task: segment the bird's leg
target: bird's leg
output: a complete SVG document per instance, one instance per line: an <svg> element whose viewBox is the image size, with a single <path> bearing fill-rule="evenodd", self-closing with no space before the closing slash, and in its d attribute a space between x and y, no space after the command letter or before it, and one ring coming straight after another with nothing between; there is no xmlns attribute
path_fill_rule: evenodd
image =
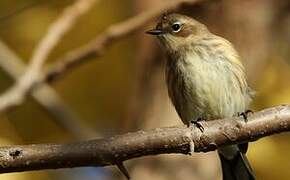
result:
<svg viewBox="0 0 290 180"><path fill-rule="evenodd" d="M246 111L239 113L238 112L238 116L242 116L245 122L248 122L248 115L249 113L253 113L253 111L251 110L246 110Z"/></svg>
<svg viewBox="0 0 290 180"><path fill-rule="evenodd" d="M193 125L199 129L202 133L204 132L204 128L199 122L203 120L202 118L198 118L197 120L191 120L189 124L188 125L189 128L192 124Z"/></svg>

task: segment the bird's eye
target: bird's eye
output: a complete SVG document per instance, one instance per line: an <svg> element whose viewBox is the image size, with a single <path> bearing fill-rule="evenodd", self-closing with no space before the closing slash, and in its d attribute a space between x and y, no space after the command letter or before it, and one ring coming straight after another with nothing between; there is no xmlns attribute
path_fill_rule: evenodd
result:
<svg viewBox="0 0 290 180"><path fill-rule="evenodd" d="M171 27L174 33L175 32L179 32L181 28L181 24L179 23L174 23Z"/></svg>

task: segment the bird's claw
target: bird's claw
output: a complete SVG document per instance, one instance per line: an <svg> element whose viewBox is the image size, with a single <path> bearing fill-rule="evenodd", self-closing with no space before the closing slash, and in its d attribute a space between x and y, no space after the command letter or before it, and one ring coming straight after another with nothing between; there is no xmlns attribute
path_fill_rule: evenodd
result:
<svg viewBox="0 0 290 180"><path fill-rule="evenodd" d="M201 124L201 123L198 122L203 120L200 118L196 120L191 120L188 126L189 127L191 126L189 125L194 125L196 127L203 133L204 132L204 128Z"/></svg>
<svg viewBox="0 0 290 180"><path fill-rule="evenodd" d="M238 116L242 116L245 122L248 122L248 115L249 113L253 113L253 111L251 110L247 110L244 112L238 113Z"/></svg>

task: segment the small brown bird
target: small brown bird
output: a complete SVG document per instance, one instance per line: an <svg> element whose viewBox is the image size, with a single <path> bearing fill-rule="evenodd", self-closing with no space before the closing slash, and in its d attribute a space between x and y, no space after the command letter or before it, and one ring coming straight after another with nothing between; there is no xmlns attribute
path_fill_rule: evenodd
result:
<svg viewBox="0 0 290 180"><path fill-rule="evenodd" d="M192 122L197 125L199 119L206 120L210 120L235 116L239 113L246 111L252 99L254 93L248 86L244 69L238 54L230 42L223 38L213 34L208 30L206 26L190 17L183 15L171 13L173 14L163 15L155 29L147 31L148 34L157 36L165 50L168 57L166 65L166 78L169 95L183 123L188 125ZM217 149L221 161L223 176L223 180L253 180L255 179L249 163L245 155L247 148L247 144L242 144L238 145L231 145Z"/></svg>

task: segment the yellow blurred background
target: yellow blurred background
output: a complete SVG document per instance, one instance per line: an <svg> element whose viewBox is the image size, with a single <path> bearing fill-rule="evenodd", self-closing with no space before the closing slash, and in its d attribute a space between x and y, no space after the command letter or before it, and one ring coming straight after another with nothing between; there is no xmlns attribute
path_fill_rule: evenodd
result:
<svg viewBox="0 0 290 180"><path fill-rule="evenodd" d="M75 69L51 84L67 107L77 116L80 123L100 136L105 137L124 132L181 124L177 115L167 96L164 78L164 55L160 49L156 40L144 34L145 28L131 36L116 42L104 52L102 57L94 59ZM257 110L281 104L290 103L290 2L286 0L240 0L230 1L208 0L197 5L185 6L175 11L191 15L207 25L211 31L230 40L235 46L243 57L251 86L258 92L251 109ZM75 1L71 0L56 1L58 0L45 1L31 7L29 4L37 2L36 0L0 0L0 40L8 46L23 62L27 63L34 49L47 30L50 24L59 16L63 9ZM56 120L34 100L30 96L23 104L0 116L0 144L61 143L75 141L81 139L59 126ZM105 0L100 0L89 12L82 16L72 30L68 32L49 57L48 64L54 63L56 59L68 51L85 44L102 32L110 25L119 22L167 1L165 0L125 0L121 1ZM156 157L148 157L126 162L133 179L161 179L221 179L219 164L215 152L205 154L196 154L191 157L179 155L164 155ZM257 179L266 180L288 180L290 176L290 133L284 133L262 139L250 144L248 156L257 175ZM0 175L1 180L26 180L88 179L124 179L116 169L112 168L78 168L62 170L54 170ZM0 68L0 87L2 92L12 85L14 81ZM27 6L29 7L21 11L16 11ZM154 26L153 22L146 27ZM93 135L88 138L97 137Z"/></svg>

